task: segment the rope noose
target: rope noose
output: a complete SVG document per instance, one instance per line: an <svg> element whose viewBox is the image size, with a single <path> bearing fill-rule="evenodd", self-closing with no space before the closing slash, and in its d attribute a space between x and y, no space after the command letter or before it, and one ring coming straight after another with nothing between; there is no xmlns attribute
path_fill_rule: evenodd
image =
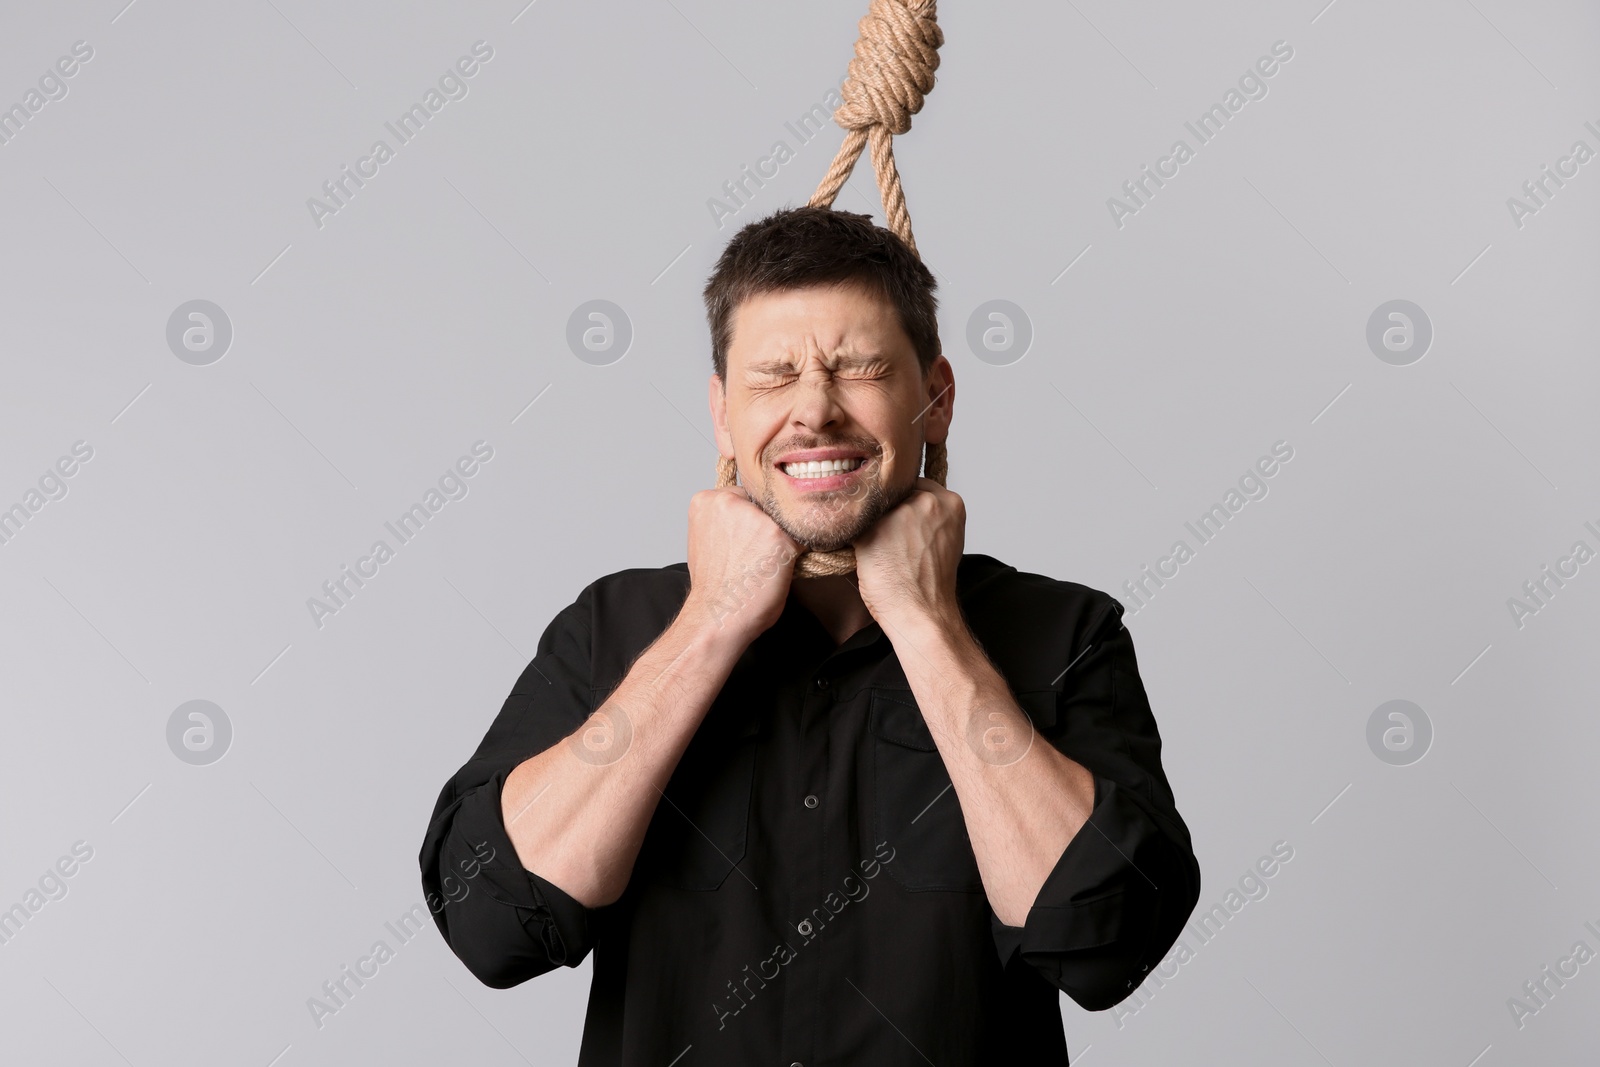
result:
<svg viewBox="0 0 1600 1067"><path fill-rule="evenodd" d="M936 0L871 0L869 11L858 23L859 34L834 119L847 133L835 159L808 206L830 208L868 143L889 229L918 255L892 149L892 135L906 132L934 86L943 34L936 21ZM826 577L855 571L855 552L848 546L833 552L803 551L796 560L794 577ZM944 443L930 443L925 446L924 475L944 486L947 479L947 455ZM735 486L738 476L736 460L719 456L717 488Z"/></svg>

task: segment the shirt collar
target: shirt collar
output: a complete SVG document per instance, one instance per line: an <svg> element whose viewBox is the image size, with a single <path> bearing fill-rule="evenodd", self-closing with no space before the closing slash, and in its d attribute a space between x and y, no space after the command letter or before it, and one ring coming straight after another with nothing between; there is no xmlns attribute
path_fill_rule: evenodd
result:
<svg viewBox="0 0 1600 1067"><path fill-rule="evenodd" d="M835 656L870 647L889 640L881 624L872 620L836 647L832 638L817 618L797 600L791 587L781 618L761 637L788 643L803 641ZM981 554L965 554L957 566L957 600L965 607L973 590L997 574L1013 568L990 556Z"/></svg>

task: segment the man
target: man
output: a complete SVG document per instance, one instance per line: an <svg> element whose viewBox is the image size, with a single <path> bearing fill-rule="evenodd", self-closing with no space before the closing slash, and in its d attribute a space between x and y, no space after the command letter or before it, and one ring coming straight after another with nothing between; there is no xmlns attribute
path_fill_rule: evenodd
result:
<svg viewBox="0 0 1600 1067"><path fill-rule="evenodd" d="M738 232L705 290L714 349L709 402L720 454L737 461L743 484L696 493L689 507L687 563L619 571L594 581L555 619L472 759L443 788L419 856L439 931L477 979L501 989L595 955L580 1065L1066 1064L1058 989L1093 1011L1125 999L1174 942L1199 897L1199 870L1160 761L1160 743L1118 600L1098 590L1013 569L986 555L965 554L962 499L918 472L924 445L945 441L953 415L953 368L939 350L933 276L902 241L864 216L808 207L782 210ZM855 548L855 574L794 579L798 552Z"/></svg>

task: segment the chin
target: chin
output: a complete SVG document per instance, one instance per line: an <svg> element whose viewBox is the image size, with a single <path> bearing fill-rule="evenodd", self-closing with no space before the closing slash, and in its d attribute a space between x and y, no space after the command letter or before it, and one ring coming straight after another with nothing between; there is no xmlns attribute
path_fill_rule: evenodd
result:
<svg viewBox="0 0 1600 1067"><path fill-rule="evenodd" d="M815 499L792 501L780 500L770 482L761 496L763 509L791 540L813 552L831 552L847 548L875 523L884 511L882 489L875 485L866 485L863 492L854 492L843 498L830 501Z"/></svg>
<svg viewBox="0 0 1600 1067"><path fill-rule="evenodd" d="M835 551L851 544L853 538L843 536L840 531L830 531L802 530L780 523L779 525L790 538L809 551L824 552Z"/></svg>
<svg viewBox="0 0 1600 1067"><path fill-rule="evenodd" d="M850 547L860 533L853 523L848 527L835 527L826 529L808 528L799 528L779 522L779 525L790 538L808 550L815 552L831 552Z"/></svg>
<svg viewBox="0 0 1600 1067"><path fill-rule="evenodd" d="M850 547L853 542L845 539L845 541L801 542L807 549L813 552L825 553L838 551Z"/></svg>

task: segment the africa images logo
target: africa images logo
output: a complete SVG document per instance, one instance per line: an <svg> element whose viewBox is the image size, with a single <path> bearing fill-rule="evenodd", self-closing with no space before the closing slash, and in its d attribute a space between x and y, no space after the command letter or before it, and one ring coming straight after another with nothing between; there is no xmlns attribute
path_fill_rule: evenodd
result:
<svg viewBox="0 0 1600 1067"><path fill-rule="evenodd" d="M469 481L494 457L494 448L487 441L479 440L473 444L470 456L464 454L438 478L436 487L429 487L419 500L392 522L384 522L384 528L396 539L396 547L381 538L374 541L367 554L357 558L353 571L349 564L342 565L338 577L323 582L322 591L326 598L308 597L306 603L313 624L319 630L323 629L325 618L339 613L369 581L379 575L383 566L395 558L398 546L404 546L416 538L430 520L444 508L447 502L464 499L470 491Z"/></svg>
<svg viewBox="0 0 1600 1067"><path fill-rule="evenodd" d="M367 153L356 160L354 173L349 165L342 165L338 175L322 184L323 199L314 196L307 199L306 205L313 223L319 231L325 226L325 219L338 214L369 181L379 174L382 167L396 157L398 148L408 144L420 134L428 122L450 102L465 99L470 91L469 81L494 57L494 48L481 39L472 44L470 56L463 55L437 79L437 88L429 86L418 101L405 110L392 122L385 122L384 127L395 140L393 147L383 138L376 139Z"/></svg>
<svg viewBox="0 0 1600 1067"><path fill-rule="evenodd" d="M1264 99L1269 91L1267 80L1275 76L1294 55L1293 47L1281 39L1273 43L1270 55L1263 55L1238 78L1237 88L1229 87L1219 103L1214 103L1192 122L1185 121L1184 126L1198 143L1194 147L1181 137L1173 141L1168 154L1156 160L1154 172L1148 164L1142 166L1140 176L1124 182L1121 188L1127 200L1109 197L1106 203L1111 221L1119 230L1124 228L1126 219L1146 207L1166 182L1178 176L1181 167L1195 158L1200 148L1210 143L1249 102Z"/></svg>

